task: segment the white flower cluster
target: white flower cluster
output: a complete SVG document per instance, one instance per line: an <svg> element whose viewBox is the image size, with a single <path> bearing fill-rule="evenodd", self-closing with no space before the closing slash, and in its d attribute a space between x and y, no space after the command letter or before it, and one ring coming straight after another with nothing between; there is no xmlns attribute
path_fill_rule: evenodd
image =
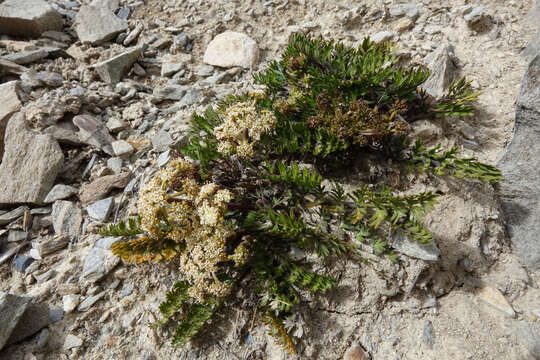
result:
<svg viewBox="0 0 540 360"><path fill-rule="evenodd" d="M214 129L214 134L219 142L218 147L218 151L223 154L228 155L236 152L237 156L243 158L251 158L255 153L255 145L260 139L262 134L270 132L275 127L277 120L274 114L268 110L262 110L258 112L254 102L239 102L228 107L225 112L225 118L223 124Z"/></svg>

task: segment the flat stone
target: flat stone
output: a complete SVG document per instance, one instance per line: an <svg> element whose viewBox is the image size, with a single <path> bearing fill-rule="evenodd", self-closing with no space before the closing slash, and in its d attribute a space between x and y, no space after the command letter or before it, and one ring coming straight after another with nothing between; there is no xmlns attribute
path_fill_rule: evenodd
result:
<svg viewBox="0 0 540 360"><path fill-rule="evenodd" d="M170 150L168 150L166 151L161 153L156 160L159 167L161 167L165 165L169 162L170 158Z"/></svg>
<svg viewBox="0 0 540 360"><path fill-rule="evenodd" d="M7 238L8 242L16 242L26 240L28 237L28 233L27 231L15 230L10 230Z"/></svg>
<svg viewBox="0 0 540 360"><path fill-rule="evenodd" d="M49 311L49 319L51 323L56 323L62 320L63 318L64 313L63 309L55 307L56 308L51 308Z"/></svg>
<svg viewBox="0 0 540 360"><path fill-rule="evenodd" d="M15 220L24 215L25 211L28 210L28 206L20 206L13 210L5 213L6 214L0 215L0 225L3 225L11 222Z"/></svg>
<svg viewBox="0 0 540 360"><path fill-rule="evenodd" d="M57 275L57 272L53 269L49 269L49 270L42 272L34 272L32 275L36 280L38 283L42 283L52 278Z"/></svg>
<svg viewBox="0 0 540 360"><path fill-rule="evenodd" d="M41 204L53 185L57 175L64 163L64 157L59 145L50 135L40 134L27 128L23 114L20 113L10 118L5 133L5 147L2 162L0 166L0 204L32 203Z"/></svg>
<svg viewBox="0 0 540 360"><path fill-rule="evenodd" d="M123 120L115 117L111 117L107 122L106 125L109 130L114 133L118 132L125 129L127 126L126 122Z"/></svg>
<svg viewBox="0 0 540 360"><path fill-rule="evenodd" d="M97 201L87 207L87 211L89 216L95 220L100 221L105 221L109 215L111 211L114 204L114 197L110 197L105 199Z"/></svg>
<svg viewBox="0 0 540 360"><path fill-rule="evenodd" d="M28 68L24 66L16 64L16 63L6 60L0 58L0 75L20 75L25 72L28 71Z"/></svg>
<svg viewBox="0 0 540 360"><path fill-rule="evenodd" d="M184 68L184 64L181 62L174 62L164 61L162 62L161 71L161 76L163 77L167 77L173 75L178 72Z"/></svg>
<svg viewBox="0 0 540 360"><path fill-rule="evenodd" d="M38 337L38 339L36 343L36 347L37 349L41 349L45 347L47 344L50 337L50 332L47 328L43 328L45 329L42 329Z"/></svg>
<svg viewBox="0 0 540 360"><path fill-rule="evenodd" d="M173 140L169 134L169 133L163 130L159 130L154 137L151 138L152 142L153 150L156 152L163 152L169 150L170 145L173 143Z"/></svg>
<svg viewBox="0 0 540 360"><path fill-rule="evenodd" d="M385 41L389 41L393 39L395 35L395 33L391 31L382 31L377 33L376 33L372 36L370 38L373 42L378 43L384 42Z"/></svg>
<svg viewBox="0 0 540 360"><path fill-rule="evenodd" d="M186 93L178 103L177 105L181 108L192 105L197 103L201 100L202 96L202 92L198 89L194 88L191 88L186 91Z"/></svg>
<svg viewBox="0 0 540 360"><path fill-rule="evenodd" d="M160 102L166 100L181 100L184 96L189 87L185 85L168 85L164 87L156 87L153 92L154 97L156 102Z"/></svg>
<svg viewBox="0 0 540 360"><path fill-rule="evenodd" d="M104 198L111 190L116 189L123 189L128 183L130 179L131 173L127 172L122 172L122 173L100 177L89 184L84 185L81 190L80 199L86 204L92 203L96 201Z"/></svg>
<svg viewBox="0 0 540 360"><path fill-rule="evenodd" d="M524 58L532 60L536 55L540 54L540 30L538 30L535 37L528 45L520 54Z"/></svg>
<svg viewBox="0 0 540 360"><path fill-rule="evenodd" d="M413 258L429 261L435 261L439 260L440 255L440 251L434 241L429 245L425 245L418 242L410 239L406 234L401 231L397 231L394 235L392 244L391 245L394 249L404 254Z"/></svg>
<svg viewBox="0 0 540 360"><path fill-rule="evenodd" d="M98 240L85 259L83 267L83 278L89 282L97 282L108 274L121 260L111 252L110 248L112 244L122 240L120 237L106 237Z"/></svg>
<svg viewBox="0 0 540 360"><path fill-rule="evenodd" d="M195 70L195 74L198 76L205 77L212 75L214 72L214 67L209 65L201 64L203 65L199 65Z"/></svg>
<svg viewBox="0 0 540 360"><path fill-rule="evenodd" d="M447 44L441 44L436 50L427 56L424 60L431 72L429 77L421 87L424 90L430 95L438 99L445 95L457 69L453 61L454 56L453 53L453 47Z"/></svg>
<svg viewBox="0 0 540 360"><path fill-rule="evenodd" d="M245 34L236 32L227 31L216 36L209 44L205 52L203 61L207 64L226 68L238 66L248 69L253 67L257 64L259 57L259 50L256 42L252 38Z"/></svg>
<svg viewBox="0 0 540 360"><path fill-rule="evenodd" d="M540 232L540 180L540 143L537 138L540 128L540 53L531 62L522 80L520 92L516 104L515 128L513 137L498 165L503 176L497 189L501 200L508 232L513 246L513 250L523 261L530 270L540 270L540 242L537 237Z"/></svg>
<svg viewBox="0 0 540 360"><path fill-rule="evenodd" d="M36 74L36 78L40 81L42 82L46 85L52 87L59 87L63 85L63 79L62 75L58 73L45 71L41 71Z"/></svg>
<svg viewBox="0 0 540 360"><path fill-rule="evenodd" d="M142 54L143 48L141 45L130 49L112 58L96 64L93 66L103 82L114 84L120 82L125 74Z"/></svg>
<svg viewBox="0 0 540 360"><path fill-rule="evenodd" d="M124 140L118 140L116 141L115 141L111 144L115 155L123 158L127 158L132 154L136 151L135 150L134 147Z"/></svg>
<svg viewBox="0 0 540 360"><path fill-rule="evenodd" d="M45 198L44 203L49 204L47 203L52 203L58 200L63 200L68 198L78 193L78 189L75 188L71 186L62 184L57 184L51 189Z"/></svg>
<svg viewBox="0 0 540 360"><path fill-rule="evenodd" d="M81 231L82 217L82 213L80 208L76 202L62 200L58 200L53 205L52 209L53 227L57 235L64 234L68 234L72 236L79 236Z"/></svg>
<svg viewBox="0 0 540 360"><path fill-rule="evenodd" d="M395 4L391 5L389 10L390 16L395 17L407 16L409 18L413 20L417 19L422 6L421 4L407 3L401 4Z"/></svg>
<svg viewBox="0 0 540 360"><path fill-rule="evenodd" d="M91 308L94 304L102 298L104 297L105 293L106 292L102 292L102 293L88 297L80 303L78 307L78 311L84 312Z"/></svg>
<svg viewBox="0 0 540 360"><path fill-rule="evenodd" d="M361 346L357 344L352 344L345 353L343 359L344 360L370 360Z"/></svg>
<svg viewBox="0 0 540 360"><path fill-rule="evenodd" d="M48 239L46 239L37 244L35 248L36 248L40 257L42 258L47 255L58 251L64 248L69 244L70 239L69 235L61 234Z"/></svg>
<svg viewBox="0 0 540 360"><path fill-rule="evenodd" d="M46 2L42 0L5 0L0 6L0 34L5 34L15 36L32 37L36 37L48 30L62 30L63 22L61 15Z"/></svg>
<svg viewBox="0 0 540 360"><path fill-rule="evenodd" d="M0 85L0 102L2 105L0 108L0 160L2 156L4 151L4 136L8 121L11 116L20 109L21 105L17 92L19 87L19 81L11 81L1 84Z"/></svg>
<svg viewBox="0 0 540 360"><path fill-rule="evenodd" d="M115 38L120 33L128 29L128 22L118 18L108 7L102 6L82 6L77 14L75 21L75 28L77 35L82 42L94 45L106 42Z"/></svg>
<svg viewBox="0 0 540 360"><path fill-rule="evenodd" d="M111 145L114 139L109 133L106 127L99 118L89 115L78 115L73 118L73 122L79 129L79 137L80 141L86 144L94 146L103 151L109 155L113 156L114 152Z"/></svg>
<svg viewBox="0 0 540 360"><path fill-rule="evenodd" d="M27 307L21 317L20 317L16 326L13 330L7 344L12 344L25 339L35 334L49 324L49 309L47 304L43 303L32 304L31 302Z"/></svg>
<svg viewBox="0 0 540 360"><path fill-rule="evenodd" d="M80 295L74 294L69 294L71 295L66 295L62 297L63 305L63 311L67 314L71 313L78 306L80 302Z"/></svg>
<svg viewBox="0 0 540 360"><path fill-rule="evenodd" d="M516 313L504 296L499 290L493 287L489 286L484 287L479 289L476 294L479 299L492 306L503 313L512 318L516 318Z"/></svg>
<svg viewBox="0 0 540 360"><path fill-rule="evenodd" d="M15 259L15 267L17 271L21 273L25 273L26 270L34 260L33 258L26 256L17 256Z"/></svg>
<svg viewBox="0 0 540 360"><path fill-rule="evenodd" d="M117 173L121 172L123 163L123 160L119 157L112 157L107 160L107 167L114 171L116 173Z"/></svg>
<svg viewBox="0 0 540 360"><path fill-rule="evenodd" d="M63 348L65 350L69 350L73 348L77 348L82 346L83 342L84 341L80 338L74 335L70 334L68 334L65 339L64 341Z"/></svg>
<svg viewBox="0 0 540 360"><path fill-rule="evenodd" d="M49 52L43 49L34 49L36 50L31 50L12 53L4 56L3 55L2 59L21 65L30 64L45 58L49 55Z"/></svg>

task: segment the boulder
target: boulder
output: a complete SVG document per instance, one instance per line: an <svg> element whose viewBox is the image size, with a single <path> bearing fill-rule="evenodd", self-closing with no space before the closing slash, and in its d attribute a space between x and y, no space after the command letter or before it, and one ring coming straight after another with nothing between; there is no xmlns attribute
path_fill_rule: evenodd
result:
<svg viewBox="0 0 540 360"><path fill-rule="evenodd" d="M0 204L34 203L41 204L52 187L57 175L64 163L64 156L57 142L49 135L40 134L26 127L24 114L17 114L9 120L5 133L5 145L3 157L0 166Z"/></svg>
<svg viewBox="0 0 540 360"><path fill-rule="evenodd" d="M514 135L498 165L503 175L498 190L506 220L507 227L514 251L531 270L540 270L540 242L537 237L540 232L540 185L540 143L537 136L540 132L540 53L530 63L521 84L520 93L517 100Z"/></svg>
<svg viewBox="0 0 540 360"><path fill-rule="evenodd" d="M115 84L121 81L123 77L140 56L143 50L143 46L137 46L126 51L109 59L94 65L94 68L103 82Z"/></svg>
<svg viewBox="0 0 540 360"><path fill-rule="evenodd" d="M426 57L424 61L431 72L430 76L421 87L430 95L438 99L445 95L448 88L453 78L454 74L457 69L453 62L454 54L453 46L446 44L441 44L437 49Z"/></svg>
<svg viewBox="0 0 540 360"><path fill-rule="evenodd" d="M75 27L77 35L81 42L94 45L106 42L115 38L120 33L128 29L128 22L118 18L109 7L96 4L97 5L82 6L77 14L75 21Z"/></svg>
<svg viewBox="0 0 540 360"><path fill-rule="evenodd" d="M245 34L236 32L227 31L216 36L209 44L204 55L204 62L208 64L227 68L238 66L248 69L255 66L259 57L259 50L256 42L252 38Z"/></svg>
<svg viewBox="0 0 540 360"><path fill-rule="evenodd" d="M46 2L42 0L7 0L0 4L0 34L5 34L14 36L31 37L36 37L49 30L61 30L63 26L62 16Z"/></svg>
<svg viewBox="0 0 540 360"><path fill-rule="evenodd" d="M0 108L0 160L3 154L4 148L4 135L9 118L17 111L20 109L21 105L17 92L19 85L19 81L11 81L0 85L0 102L2 105Z"/></svg>

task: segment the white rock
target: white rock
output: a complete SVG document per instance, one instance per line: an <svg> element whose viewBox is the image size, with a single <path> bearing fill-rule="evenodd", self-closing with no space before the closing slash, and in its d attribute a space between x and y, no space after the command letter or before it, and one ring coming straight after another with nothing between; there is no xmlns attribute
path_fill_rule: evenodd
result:
<svg viewBox="0 0 540 360"><path fill-rule="evenodd" d="M373 42L378 43L391 40L395 35L395 33L391 31L382 31L375 34L371 37L370 38Z"/></svg>
<svg viewBox="0 0 540 360"><path fill-rule="evenodd" d="M259 58L259 50L256 42L246 34L228 31L216 36L209 44L204 55L204 62L208 64L227 68L230 67L239 66L247 69L255 66Z"/></svg>
<svg viewBox="0 0 540 360"><path fill-rule="evenodd" d="M497 309L498 310L504 313L508 316L512 318L516 318L516 313L512 307L501 292L497 289L490 286L486 286L478 290L477 295L481 300Z"/></svg>
<svg viewBox="0 0 540 360"><path fill-rule="evenodd" d="M119 141L114 141L112 144L113 151L116 156L123 157L129 157L135 150L132 145L127 142L124 140L117 140Z"/></svg>
<svg viewBox="0 0 540 360"><path fill-rule="evenodd" d="M73 348L77 348L83 345L83 340L80 338L74 335L70 334L68 334L65 339L63 347L64 350L68 350Z"/></svg>
<svg viewBox="0 0 540 360"><path fill-rule="evenodd" d="M70 313L79 305L80 301L80 295L74 294L69 294L71 295L66 295L62 297L63 305L63 309L66 314Z"/></svg>

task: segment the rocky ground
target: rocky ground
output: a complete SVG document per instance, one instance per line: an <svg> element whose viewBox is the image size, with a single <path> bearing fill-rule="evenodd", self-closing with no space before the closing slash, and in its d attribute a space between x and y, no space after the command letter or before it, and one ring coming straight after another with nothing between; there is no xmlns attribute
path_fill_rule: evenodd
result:
<svg viewBox="0 0 540 360"><path fill-rule="evenodd" d="M411 192L430 190L441 193L440 203L426 221L439 247L423 248L394 244L404 254L399 265L380 261L370 268L353 259L334 264L341 285L327 298L309 300L294 323L299 359L449 359L540 359L540 246L538 242L539 147L540 89L537 81L540 71L540 5L531 0L424 0L405 4L393 0L335 1L314 0L226 1L184 0L0 0L0 333L0 359L284 359L288 356L242 303L227 304L225 315L206 327L203 335L181 350L169 345L167 330L147 326L157 319L158 305L177 274L173 264L131 266L120 262L108 249L117 238L102 238L92 232L103 224L134 215L138 187L170 159L170 147L187 142L189 116L222 98L253 87L252 74L277 57L293 31L335 38L353 46L369 35L376 41L394 40L404 61L426 64L434 72L425 89L436 97L444 93L452 76L465 75L482 93L474 119L420 120L411 125L414 134L428 143L459 147L464 154L502 167L506 179L499 187L444 179L434 182L418 175L396 174L396 188ZM360 169L369 168L371 178L393 175L361 159L342 182L352 187L361 180Z"/></svg>

